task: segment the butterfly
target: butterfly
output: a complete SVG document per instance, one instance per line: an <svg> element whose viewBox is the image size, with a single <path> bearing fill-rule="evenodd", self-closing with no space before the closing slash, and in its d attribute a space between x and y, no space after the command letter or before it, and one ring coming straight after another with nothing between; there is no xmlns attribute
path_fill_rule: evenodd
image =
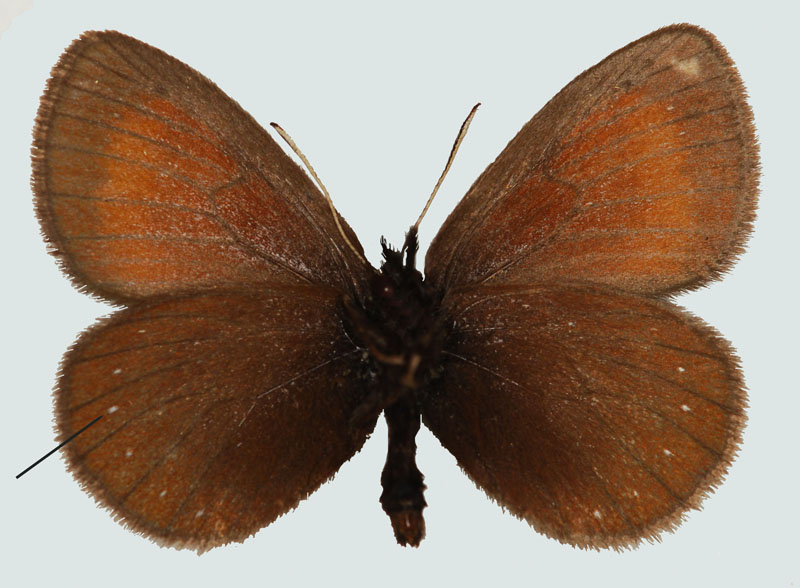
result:
<svg viewBox="0 0 800 588"><path fill-rule="evenodd" d="M66 49L47 84L34 128L33 179L37 213L49 248L77 289L122 307L85 331L65 355L55 393L56 419L61 440L98 421L64 447L65 459L78 482L121 523L163 545L200 551L245 539L300 504L360 449L383 413L390 440L380 499L399 544L417 546L424 537L424 477L415 464L415 437L423 422L453 455L466 474L497 503L548 536L580 548L620 548L659 538L719 484L736 453L745 421L746 392L733 347L710 326L673 303L670 297L717 280L741 254L755 214L759 166L752 116L738 72L722 46L707 30L676 24L656 31L622 48L574 79L535 115L475 182L438 232L424 259L425 276L417 268L417 221L398 251L382 240L383 262L378 270L367 262L357 238L312 180L244 110L201 74L157 49L115 31L87 32Z"/></svg>

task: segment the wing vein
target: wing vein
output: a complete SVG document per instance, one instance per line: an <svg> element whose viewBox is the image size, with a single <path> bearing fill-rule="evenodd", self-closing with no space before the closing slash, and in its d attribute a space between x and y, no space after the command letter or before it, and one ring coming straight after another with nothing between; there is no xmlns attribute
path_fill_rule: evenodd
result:
<svg viewBox="0 0 800 588"><path fill-rule="evenodd" d="M175 179L185 184L196 188L208 196L215 189L207 187L191 178L175 172L166 167L157 166L147 162L102 152L94 151L90 149L81 148L70 145L66 145L55 143L49 143L47 148L81 153L114 160L153 171Z"/></svg>
<svg viewBox="0 0 800 588"><path fill-rule="evenodd" d="M126 82L133 83L139 83L139 81L134 79L127 75L112 67L108 64L88 55L84 52L79 58L94 64L100 68L120 78ZM70 71L70 77L74 76L76 77L80 76L86 79L90 79L87 73L74 69Z"/></svg>
<svg viewBox="0 0 800 588"><path fill-rule="evenodd" d="M215 214L199 209L177 204L166 202L151 201L133 198L109 197L94 196L86 194L76 194L49 190L45 193L54 198L77 199L91 201L140 205L145 207L158 208L177 210L194 214L216 221L218 220Z"/></svg>
<svg viewBox="0 0 800 588"><path fill-rule="evenodd" d="M682 115L672 119L654 124L640 130L619 136L613 140L604 142L583 154L577 157L570 159L559 166L548 171L554 175L565 168L574 165L579 164L592 157L601 156L615 149L621 144L632 138L643 136L654 131L661 130L680 123L727 110L735 110L736 105L733 101L726 104L706 110L701 110L682 114ZM633 112L640 109L636 108Z"/></svg>
<svg viewBox="0 0 800 588"><path fill-rule="evenodd" d="M149 76L138 66L116 45L112 42L110 38L106 37L103 42L106 46L124 62L135 72L138 73L142 80L149 82L153 76Z"/></svg>
<svg viewBox="0 0 800 588"><path fill-rule="evenodd" d="M231 428L225 435L225 440L220 443L219 448L212 458L208 460L206 467L195 478L191 485L185 497L180 502L166 527L167 530L171 530L175 520L185 507L191 497L197 492L200 482L214 465L223 451L227 448L228 442L236 431L236 428ZM275 390L310 374L325 366L354 353L357 350L353 350L332 358L314 367L309 369L279 385L272 388L271 390ZM249 415L251 408L245 417ZM264 395L262 393L257 399Z"/></svg>
<svg viewBox="0 0 800 588"><path fill-rule="evenodd" d="M63 236L64 242L77 241L141 241L164 242L181 242L198 244L231 245L236 244L233 239L221 237L191 237L175 235L168 235L127 234L123 235L83 235Z"/></svg>
<svg viewBox="0 0 800 588"><path fill-rule="evenodd" d="M631 115L633 113L643 108L657 103L667 98L673 97L686 91L703 85L711 81L724 77L725 74L719 74L681 87L668 93L659 95L636 106L629 107L622 109L617 113L602 121L589 126L582 130L580 134L560 144L560 150L564 150L578 141L582 140L585 135L601 127L605 127ZM645 77L648 77L672 69L672 64L659 69ZM691 57L694 57L708 51L704 49ZM639 86L641 84L637 83L631 87Z"/></svg>
<svg viewBox="0 0 800 588"><path fill-rule="evenodd" d="M149 378L165 373L192 363L191 361L187 360L168 365L139 374L135 377L109 389L89 399L70 407L73 412L81 409L109 395L117 392L130 385L139 383Z"/></svg>
<svg viewBox="0 0 800 588"><path fill-rule="evenodd" d="M101 121L92 119L79 115L60 110L54 108L53 113L58 116L74 119L90 125L120 133L160 147L179 155L193 162L211 167L228 176L227 170L223 169L220 165L208 159L199 157L193 154L184 151L174 146L167 142Z"/></svg>
<svg viewBox="0 0 800 588"><path fill-rule="evenodd" d="M65 80L64 85L76 91L91 95L105 101L123 106L137 112L146 117L160 122L175 131L188 134L205 143L214 150L219 150L219 146L213 143L207 138L199 133L195 128L159 114L152 110L122 99L108 95L98 91L87 88Z"/></svg>

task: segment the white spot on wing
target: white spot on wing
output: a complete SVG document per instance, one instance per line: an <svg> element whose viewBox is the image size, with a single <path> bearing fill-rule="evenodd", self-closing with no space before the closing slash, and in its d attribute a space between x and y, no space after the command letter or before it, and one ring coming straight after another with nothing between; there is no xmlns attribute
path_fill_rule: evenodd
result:
<svg viewBox="0 0 800 588"><path fill-rule="evenodd" d="M117 369L113 370L113 374L117 375L121 373L122 371L122 369L120 368L115 368Z"/></svg>
<svg viewBox="0 0 800 588"><path fill-rule="evenodd" d="M602 514L599 510L595 510L593 514L595 518L599 520L602 519Z"/></svg>
<svg viewBox="0 0 800 588"><path fill-rule="evenodd" d="M682 406L681 404L681 408L684 412L688 412L692 410L691 409L688 405L684 404Z"/></svg>
<svg viewBox="0 0 800 588"><path fill-rule="evenodd" d="M118 406L115 405L108 408L107 411L108 414L112 414L118 410Z"/></svg>
<svg viewBox="0 0 800 588"><path fill-rule="evenodd" d="M664 449L663 451L664 455L668 456L669 457L673 455L673 453L668 449Z"/></svg>
<svg viewBox="0 0 800 588"><path fill-rule="evenodd" d="M692 77L697 77L700 73L700 63L696 56L691 58L684 60L674 62L673 64L676 70L685 75Z"/></svg>
<svg viewBox="0 0 800 588"><path fill-rule="evenodd" d="M133 454L133 450L131 449L127 449L125 454L127 458L128 457L131 457Z"/></svg>
<svg viewBox="0 0 800 588"><path fill-rule="evenodd" d="M204 513L204 509L203 509L196 511L195 517L197 518L201 517Z"/></svg>
<svg viewBox="0 0 800 588"><path fill-rule="evenodd" d="M680 366L677 369L678 372L680 373L684 373L686 371L684 367Z"/></svg>

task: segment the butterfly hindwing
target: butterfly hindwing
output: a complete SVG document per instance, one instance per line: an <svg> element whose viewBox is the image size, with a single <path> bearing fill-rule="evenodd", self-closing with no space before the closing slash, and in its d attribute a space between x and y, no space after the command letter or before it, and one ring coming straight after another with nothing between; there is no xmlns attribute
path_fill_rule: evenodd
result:
<svg viewBox="0 0 800 588"><path fill-rule="evenodd" d="M423 419L473 481L500 504L551 537L582 547L622 547L656 535L675 526L688 508L697 506L704 495L719 482L737 448L744 420L745 395L736 359L727 344L711 327L672 304L603 288L567 284L483 287L453 298L449 313L455 325L443 348L444 363L440 383L423 404Z"/></svg>
<svg viewBox="0 0 800 588"><path fill-rule="evenodd" d="M163 544L202 550L233 541L242 541L290 509L330 477L361 447L375 420L358 429L349 420L362 395L355 370L360 353L347 338L336 315L337 295L327 288L267 287L256 292L218 292L144 303L119 312L85 332L65 357L56 395L57 426L64 439L98 416L103 418L65 446L66 458L76 478L123 523Z"/></svg>

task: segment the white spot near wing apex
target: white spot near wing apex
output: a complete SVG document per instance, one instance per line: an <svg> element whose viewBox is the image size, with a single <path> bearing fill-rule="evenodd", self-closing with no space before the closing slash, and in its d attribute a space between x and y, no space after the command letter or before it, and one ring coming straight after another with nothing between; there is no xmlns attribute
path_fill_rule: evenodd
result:
<svg viewBox="0 0 800 588"><path fill-rule="evenodd" d="M700 73L700 63L697 57L692 57L687 59L673 62L673 65L677 71L691 77L697 77Z"/></svg>

